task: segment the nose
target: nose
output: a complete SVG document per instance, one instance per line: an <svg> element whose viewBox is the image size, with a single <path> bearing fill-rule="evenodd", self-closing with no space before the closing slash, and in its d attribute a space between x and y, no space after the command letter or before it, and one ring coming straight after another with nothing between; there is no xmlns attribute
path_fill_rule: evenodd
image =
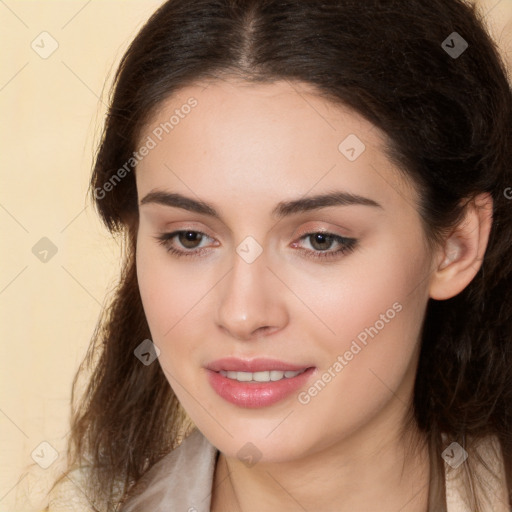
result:
<svg viewBox="0 0 512 512"><path fill-rule="evenodd" d="M248 263L236 253L234 257L233 267L218 288L218 306L216 312L216 323L218 327L230 336L238 340L249 341L272 333L285 327L289 318L285 302L285 292L279 289L283 286L268 267L264 251L254 262Z"/></svg>

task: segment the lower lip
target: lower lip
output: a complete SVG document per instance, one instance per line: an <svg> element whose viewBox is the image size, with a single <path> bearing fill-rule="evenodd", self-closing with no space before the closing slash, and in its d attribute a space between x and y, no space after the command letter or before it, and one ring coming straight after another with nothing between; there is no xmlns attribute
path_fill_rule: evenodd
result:
<svg viewBox="0 0 512 512"><path fill-rule="evenodd" d="M303 386L315 370L312 366L302 373L292 378L284 378L278 381L262 382L240 382L236 380L227 378L219 373L211 370L207 370L210 384L219 396L231 403L240 407L251 408L259 408L269 406L278 402L286 398L295 392Z"/></svg>

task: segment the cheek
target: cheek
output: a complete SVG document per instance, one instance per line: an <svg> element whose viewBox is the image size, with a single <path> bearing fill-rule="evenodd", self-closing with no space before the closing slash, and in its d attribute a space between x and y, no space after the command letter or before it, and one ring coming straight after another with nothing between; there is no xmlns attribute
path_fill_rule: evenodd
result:
<svg viewBox="0 0 512 512"><path fill-rule="evenodd" d="M341 265L335 275L332 271L303 279L297 274L294 278L298 286L296 291L305 304L311 304L317 316L309 315L298 321L309 334L308 338L316 341L317 360L323 371L330 370L336 374L336 382L354 398L373 388L380 377L393 388L397 387L413 360L417 347L428 296L427 281L428 263L421 241L408 243L380 244L378 251L364 251L359 254L355 253Z"/></svg>
<svg viewBox="0 0 512 512"><path fill-rule="evenodd" d="M415 364L420 332L428 298L427 280L428 262L421 243L409 246L405 243L386 246L382 245L380 251L373 251L347 265L347 272L341 274L338 280L324 283L324 293L309 299L315 301L325 323L334 331L335 335L317 337L326 355L322 360L324 372L335 365L336 383L325 395L326 400L331 392L331 400L339 400L341 392L346 403L353 411L385 399L390 393L389 389L397 390Z"/></svg>
<svg viewBox="0 0 512 512"><path fill-rule="evenodd" d="M426 291L426 278L428 271L428 260L421 239L411 234L409 241L389 236L389 243L378 239L372 244L346 257L339 265L320 268L315 272L307 273L301 272L299 268L288 270L287 282L294 282L294 291L301 300L314 314L307 313L295 321L307 323L312 331L317 333L315 338L327 347L329 352L348 350L353 339L358 338L364 344L364 340L371 339L370 331L381 339L386 331L393 331L396 335L399 329L409 330L421 320L428 295ZM401 337L399 341L409 345L410 338Z"/></svg>
<svg viewBox="0 0 512 512"><path fill-rule="evenodd" d="M152 334L155 340L161 340L163 336L173 325L173 321L183 307L183 303L179 299L180 293L187 293L187 288L183 289L184 284L179 274L172 272L172 267L165 262L167 254L164 249L157 244L148 240L149 237L141 234L138 240L136 254L137 277L142 301L146 317Z"/></svg>
<svg viewBox="0 0 512 512"><path fill-rule="evenodd" d="M304 293L310 289L309 299L316 307L322 320L335 334L331 333L315 319L300 325L316 343L314 349L318 357L318 375L299 396L299 407L295 426L305 438L317 430L316 423L323 424L323 443L326 447L342 433L347 436L360 430L381 410L405 410L413 383L422 321L428 297L427 286L419 284L424 276L426 262L419 253L412 259L404 257L404 252L391 250L379 252L379 258L359 266L354 263L346 273L340 272L340 279L324 282L320 292L313 294L311 286L303 286ZM282 431L281 442L286 443L286 432Z"/></svg>
<svg viewBox="0 0 512 512"><path fill-rule="evenodd" d="M137 245L136 256L137 277L143 306L152 337L152 341L157 345L161 352L160 360L168 366L175 360L184 361L179 355L180 351L187 354L186 360L191 360L190 355L194 348L194 342L192 338L193 326L201 325L206 320L197 318L204 309L202 305L214 283L205 266L203 271L200 265L195 265L192 276L190 272L191 267L180 263L169 255L163 247L146 236L141 236ZM173 358L169 357L172 352Z"/></svg>

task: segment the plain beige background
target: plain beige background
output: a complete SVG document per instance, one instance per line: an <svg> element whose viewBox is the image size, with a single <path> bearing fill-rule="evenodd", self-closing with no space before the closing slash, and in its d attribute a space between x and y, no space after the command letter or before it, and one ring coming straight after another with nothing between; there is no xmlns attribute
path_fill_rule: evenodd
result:
<svg viewBox="0 0 512 512"><path fill-rule="evenodd" d="M0 40L2 56L0 71L1 152L0 225L1 234L0 309L2 349L0 363L0 511L40 510L37 498L64 462L64 446L68 429L71 380L85 352L108 290L112 289L119 270L119 248L102 226L86 196L93 155L99 139L109 84L117 62L138 29L163 0L138 0L26 1L0 0ZM479 4L512 69L512 0L483 0ZM24 496L29 496L22 507L14 504ZM53 454L57 459L46 469L41 467L51 462Z"/></svg>

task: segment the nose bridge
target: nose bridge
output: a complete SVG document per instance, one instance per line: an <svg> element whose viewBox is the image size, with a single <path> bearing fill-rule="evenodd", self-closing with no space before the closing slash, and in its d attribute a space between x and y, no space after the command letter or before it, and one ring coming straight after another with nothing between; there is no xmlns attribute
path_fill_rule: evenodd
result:
<svg viewBox="0 0 512 512"><path fill-rule="evenodd" d="M274 329L282 326L286 319L284 305L275 290L277 284L272 281L273 275L267 267L268 259L265 252L251 240L246 239L237 247L234 255L232 268L226 277L218 298L216 323L238 339L249 339L256 331Z"/></svg>

